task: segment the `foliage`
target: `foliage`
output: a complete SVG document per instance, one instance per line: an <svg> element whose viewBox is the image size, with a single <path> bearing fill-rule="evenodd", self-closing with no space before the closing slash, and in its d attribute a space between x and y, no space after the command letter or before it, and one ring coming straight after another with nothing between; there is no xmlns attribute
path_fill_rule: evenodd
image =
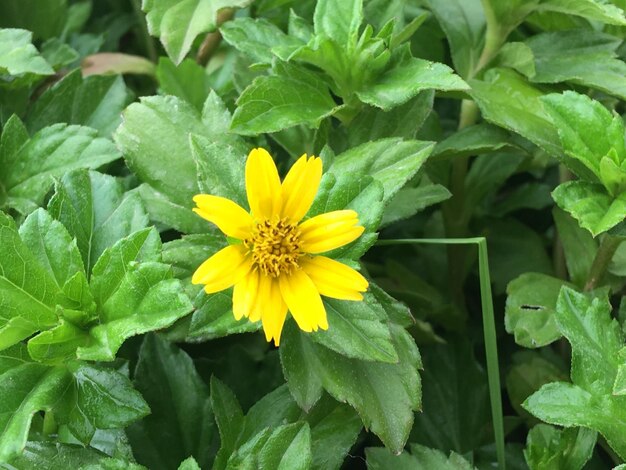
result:
<svg viewBox="0 0 626 470"><path fill-rule="evenodd" d="M622 297L626 273L626 144L624 138L626 3L622 0L129 0L5 0L0 3L0 468L213 469L493 468L534 469L621 468L626 460L626 303ZM234 317L231 287L210 295L191 281L200 264L220 250L242 243L194 213L193 196L208 193L250 208L246 157L254 147L268 149L282 178L302 154L319 156L324 170L318 190L304 221L332 211L356 211L363 235L325 254L360 272L370 284L361 301L322 297L329 329L306 333L288 316L279 349L265 342L260 323ZM490 253L481 252L480 264L468 245L485 236ZM497 338L489 325L489 302L495 304ZM499 392L504 401L504 417L494 401ZM496 364L507 386L497 388ZM489 347L497 340L499 356Z"/></svg>

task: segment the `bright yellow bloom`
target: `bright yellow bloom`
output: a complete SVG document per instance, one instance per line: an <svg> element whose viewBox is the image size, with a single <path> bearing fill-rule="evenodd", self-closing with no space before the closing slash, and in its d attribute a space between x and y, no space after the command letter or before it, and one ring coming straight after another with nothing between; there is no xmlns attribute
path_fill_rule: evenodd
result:
<svg viewBox="0 0 626 470"><path fill-rule="evenodd" d="M278 347L287 311L291 312L300 329L307 332L328 328L326 313L320 294L329 297L348 300L363 300L362 293L368 288L368 282L361 274L346 265L324 256L314 256L345 245L357 239L365 229L358 225L357 213L352 210L340 210L318 215L302 222L315 197L322 177L322 159L304 155L293 165L282 183L272 158L266 150L259 148L251 151L246 162L245 181L250 213L229 199L205 194L194 196L195 212L215 225L228 236L242 241L222 249L200 265L192 277L192 284L204 284L206 293L214 293L233 286L233 314L238 321L244 316L254 322L261 320L267 341L273 340Z"/></svg>

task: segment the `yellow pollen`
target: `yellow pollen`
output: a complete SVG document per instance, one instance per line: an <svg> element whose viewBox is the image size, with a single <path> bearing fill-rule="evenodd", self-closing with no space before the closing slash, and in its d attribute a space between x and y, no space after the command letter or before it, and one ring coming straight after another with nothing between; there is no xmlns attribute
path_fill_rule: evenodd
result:
<svg viewBox="0 0 626 470"><path fill-rule="evenodd" d="M250 250L255 266L264 274L275 278L284 273L288 274L299 267L298 261L301 256L299 237L300 233L297 226L288 223L286 218L278 220L267 220L257 224L252 236L242 242Z"/></svg>

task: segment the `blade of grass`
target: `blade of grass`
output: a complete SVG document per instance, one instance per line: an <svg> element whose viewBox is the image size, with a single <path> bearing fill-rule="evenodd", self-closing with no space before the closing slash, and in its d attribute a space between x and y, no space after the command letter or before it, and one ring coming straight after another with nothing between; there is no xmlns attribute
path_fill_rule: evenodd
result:
<svg viewBox="0 0 626 470"><path fill-rule="evenodd" d="M505 449L502 402L495 323L488 259L487 243L485 237L476 237L472 238L446 239L399 239L379 240L377 246L424 244L436 244L477 245L478 251L479 274L484 337L485 343L488 380L491 409L498 464L499 470L505 470Z"/></svg>

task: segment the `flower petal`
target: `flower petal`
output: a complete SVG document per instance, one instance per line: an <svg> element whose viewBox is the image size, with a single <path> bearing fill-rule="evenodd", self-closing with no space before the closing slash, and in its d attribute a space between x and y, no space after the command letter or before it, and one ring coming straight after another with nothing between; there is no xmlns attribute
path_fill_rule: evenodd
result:
<svg viewBox="0 0 626 470"><path fill-rule="evenodd" d="M252 259L247 253L247 249L242 245L231 245L219 251L201 264L193 274L192 279L192 284L205 284L205 292L212 293L220 291L238 283L250 270L252 266Z"/></svg>
<svg viewBox="0 0 626 470"><path fill-rule="evenodd" d="M307 332L317 331L318 327L325 330L328 329L328 325L325 308L318 292L313 282L303 270L297 270L288 275L283 275L279 277L280 290L283 298L300 329Z"/></svg>
<svg viewBox="0 0 626 470"><path fill-rule="evenodd" d="M359 272L344 264L329 258L322 256L314 256L300 259L300 265L315 285L320 294L329 297L345 300L363 300L362 292L366 290L368 286L368 282Z"/></svg>
<svg viewBox="0 0 626 470"><path fill-rule="evenodd" d="M308 160L306 154L296 161L289 171L282 184L283 194L283 199L282 216L289 218L291 223L298 223L308 211L317 193L322 175L322 161L320 158L312 157Z"/></svg>
<svg viewBox="0 0 626 470"><path fill-rule="evenodd" d="M205 219L217 225L220 230L228 236L240 239L248 238L252 232L253 222L252 218L248 212L231 200L221 197L203 194L194 196L193 200L198 207L192 210Z"/></svg>
<svg viewBox="0 0 626 470"><path fill-rule="evenodd" d="M258 296L259 278L260 275L258 270L251 270L248 274L241 279L234 287L233 294L233 313L236 320L239 320L243 317L249 317L253 310Z"/></svg>
<svg viewBox="0 0 626 470"><path fill-rule="evenodd" d="M263 220L272 218L274 216L279 215L282 204L282 189L277 169L271 155L264 149L258 148L252 150L247 159L245 172L246 188L249 205L254 218Z"/></svg>
<svg viewBox="0 0 626 470"><path fill-rule="evenodd" d="M352 210L340 210L319 215L307 220L298 226L301 232L300 238L301 244L301 248L304 252L314 254L325 252L345 245L357 239L364 232L364 227L358 225L358 217L356 212Z"/></svg>
<svg viewBox="0 0 626 470"><path fill-rule="evenodd" d="M265 333L266 340L269 342L273 339L276 346L279 346L283 326L285 321L288 308L282 297L278 281L275 279L271 279L271 287L267 305L263 308L262 319L263 328Z"/></svg>
<svg viewBox="0 0 626 470"><path fill-rule="evenodd" d="M262 319L262 316L272 303L272 290L275 280L272 278L259 272L258 277L258 284L256 298L249 316L250 321L256 322Z"/></svg>

